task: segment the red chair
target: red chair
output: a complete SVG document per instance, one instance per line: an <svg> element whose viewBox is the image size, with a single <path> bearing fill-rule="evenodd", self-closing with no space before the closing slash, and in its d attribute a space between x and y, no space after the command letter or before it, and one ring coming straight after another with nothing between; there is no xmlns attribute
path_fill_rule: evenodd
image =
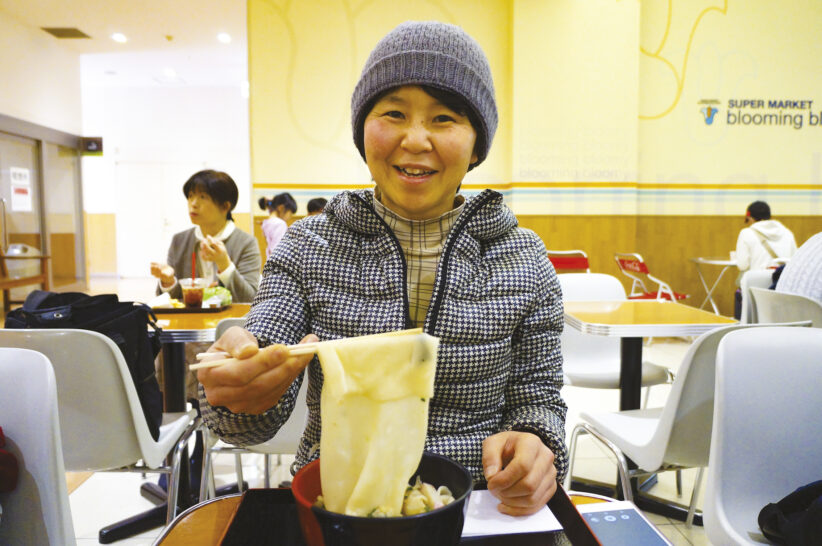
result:
<svg viewBox="0 0 822 546"><path fill-rule="evenodd" d="M621 272L633 281L630 293L628 299L650 299L675 301L682 300L689 297L690 295L674 292L668 284L650 274L648 268L641 255L634 253L615 253L615 259ZM651 281L657 284L657 291L649 291L645 281Z"/></svg>
<svg viewBox="0 0 822 546"><path fill-rule="evenodd" d="M586 253L581 250L573 250L563 251L547 250L547 254L554 268L557 273L590 273L589 261Z"/></svg>

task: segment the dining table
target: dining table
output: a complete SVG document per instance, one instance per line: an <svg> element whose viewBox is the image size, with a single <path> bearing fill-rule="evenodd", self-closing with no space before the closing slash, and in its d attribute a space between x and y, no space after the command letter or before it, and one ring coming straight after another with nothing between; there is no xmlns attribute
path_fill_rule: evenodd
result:
<svg viewBox="0 0 822 546"><path fill-rule="evenodd" d="M584 333L592 335L619 337L621 341L620 370L620 410L640 409L641 390L643 337L678 337L697 336L716 328L737 323L734 319L683 304L656 300L616 300L612 301L565 301L564 318L567 325Z"/></svg>
<svg viewBox="0 0 822 546"><path fill-rule="evenodd" d="M235 303L223 308L213 309L154 309L161 329L160 340L162 344L164 383L163 395L164 399L164 411L169 412L185 411L186 402L185 385L185 343L194 342L214 342L217 324L223 319L244 317L250 311L250 303Z"/></svg>
<svg viewBox="0 0 822 546"><path fill-rule="evenodd" d="M689 260L695 264L698 276L702 285L706 292L706 295L698 309L703 309L706 304L710 302L715 314L720 315L719 310L712 296L726 272L732 268L737 267L737 262L734 258L714 257L694 257ZM720 271L709 288L703 268L705 266L719 267Z"/></svg>
<svg viewBox="0 0 822 546"><path fill-rule="evenodd" d="M638 409L641 405L641 390L643 337L682 337L697 336L717 328L738 323L734 319L682 304L668 301L648 300L617 300L613 301L581 301L565 302L564 317L566 325L587 334L620 338L620 411ZM631 480L631 487L634 492L634 501L641 509L683 521L687 516L687 510L678 505L638 494L639 490L652 486L655 482L654 476L640 487L635 478ZM612 489L579 482L575 480L572 485L574 489L604 494ZM635 464L629 460L629 467L636 468ZM699 516L695 521L702 521Z"/></svg>

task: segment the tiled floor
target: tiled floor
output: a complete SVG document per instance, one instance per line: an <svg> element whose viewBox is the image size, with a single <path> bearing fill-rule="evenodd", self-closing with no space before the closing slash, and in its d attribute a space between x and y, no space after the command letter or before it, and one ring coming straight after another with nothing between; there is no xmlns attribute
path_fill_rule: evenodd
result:
<svg viewBox="0 0 822 546"><path fill-rule="evenodd" d="M96 473L69 494L76 536L79 546L97 544L98 528L152 507L138 492L143 479L140 474ZM615 482L616 468L610 453L589 438L583 437L580 441L579 452L574 475L609 483ZM562 392L568 404L567 432L579 421L579 411L609 411L618 408L618 393L614 391L566 387ZM153 294L153 279L132 279L122 280L98 278L92 280L91 292L101 293L117 291L123 300L147 301ZM701 526L688 528L682 523L648 513L651 520L674 545L709 545ZM654 362L670 366L675 372L689 344L686 340L657 339L643 351L645 358ZM685 504L689 503L695 471L685 471L683 475L683 497L676 496L673 472L660 475L658 484L651 490L651 494ZM243 457L244 478L252 486L262 485L262 455ZM234 481L233 456L220 454L215 461L215 471L218 484ZM159 528L117 543L129 545L150 545L160 533ZM649 407L664 405L670 386L658 386L651 389ZM285 456L282 464L276 468L271 483L290 478L287 469L291 459Z"/></svg>

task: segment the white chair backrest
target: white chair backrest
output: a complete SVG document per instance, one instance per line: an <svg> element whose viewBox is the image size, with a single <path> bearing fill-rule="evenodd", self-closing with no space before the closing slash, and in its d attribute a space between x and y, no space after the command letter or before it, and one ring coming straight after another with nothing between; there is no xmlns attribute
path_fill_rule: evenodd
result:
<svg viewBox="0 0 822 546"><path fill-rule="evenodd" d="M615 276L599 273L569 273L558 275L564 301L578 301L595 300L620 301L626 299L626 294L622 284Z"/></svg>
<svg viewBox="0 0 822 546"><path fill-rule="evenodd" d="M65 468L70 471L88 471L114 469L134 463L153 450L141 448L153 442L129 370L117 345L104 335L86 330L58 329L0 329L0 346L27 348L43 353L52 363L57 382L60 421ZM162 463L162 453L157 460L144 460L149 466L156 467Z"/></svg>
<svg viewBox="0 0 822 546"><path fill-rule="evenodd" d="M30 350L11 348L0 348L0 424L6 438L5 449L16 456L19 467L18 485L11 493L0 493L0 504L4 512L0 524L0 544L75 544L75 537L70 510L60 438L55 377L51 364L44 355Z"/></svg>
<svg viewBox="0 0 822 546"><path fill-rule="evenodd" d="M750 290L753 298L756 315L759 323L776 323L807 320L811 320L815 328L822 328L822 304L804 296L753 287Z"/></svg>
<svg viewBox="0 0 822 546"><path fill-rule="evenodd" d="M238 318L228 318L220 320L217 325L215 329L215 339L219 339L226 330L233 326L243 327L246 319L243 316Z"/></svg>
<svg viewBox="0 0 822 546"><path fill-rule="evenodd" d="M772 278L773 270L750 270L745 272L740 281L740 289L742 297L740 323L755 323L759 322L756 315L751 296L750 289L752 287L768 288L773 283Z"/></svg>
<svg viewBox="0 0 822 546"><path fill-rule="evenodd" d="M306 396L308 381L307 373L304 373L301 384L294 407L288 419L272 438L264 443L249 447L250 451L273 454L292 454L296 453L306 427L308 416L308 409L306 401Z"/></svg>
<svg viewBox="0 0 822 546"><path fill-rule="evenodd" d="M676 375L651 444L656 446L656 450L649 450L648 458L658 466L662 463L677 464L689 467L702 467L708 464L714 401L715 371L717 348L722 338L726 335L737 330L758 328L762 325L733 325L716 329L701 335L693 343L685 355ZM809 326L808 322L786 324L785 326Z"/></svg>
<svg viewBox="0 0 822 546"><path fill-rule="evenodd" d="M294 407L289 418L277 432L274 437L264 443L248 447L249 451L274 454L292 454L296 452L305 429L308 416L308 410L306 400L306 394L308 382L307 372L303 377ZM246 318L228 318L220 321L216 327L215 334L218 339L227 329L233 326L243 326Z"/></svg>
<svg viewBox="0 0 822 546"><path fill-rule="evenodd" d="M558 275L562 293L563 301L584 301L588 300L613 301L622 301L627 299L624 287L616 277L600 273L569 273ZM620 348L620 340L616 337L588 335L566 325L561 336L561 351L567 367L572 367L574 363L594 358L606 358L618 360Z"/></svg>
<svg viewBox="0 0 822 546"><path fill-rule="evenodd" d="M819 423L822 412L822 398L819 394L820 360L822 353L822 331L816 328L770 327L734 332L722 340L718 349L714 423L705 497L704 522L706 533L712 544L760 544L751 538L760 534L757 522L758 513L766 504L777 501L799 487L819 479L822 474L822 436Z"/></svg>

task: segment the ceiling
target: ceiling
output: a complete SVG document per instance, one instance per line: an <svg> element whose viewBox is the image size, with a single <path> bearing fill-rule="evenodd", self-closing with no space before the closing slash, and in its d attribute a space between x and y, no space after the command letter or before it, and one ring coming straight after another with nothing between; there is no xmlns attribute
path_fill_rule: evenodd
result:
<svg viewBox="0 0 822 546"><path fill-rule="evenodd" d="M247 79L246 1L242 0L82 0L0 0L0 11L17 19L20 23L38 30L43 27L74 27L89 35L90 39L56 39L42 31L47 37L68 50L82 55L84 85L242 85ZM118 43L110 38L115 31L122 33L129 39L126 43ZM216 35L221 32L228 33L232 39L230 44L219 43Z"/></svg>

